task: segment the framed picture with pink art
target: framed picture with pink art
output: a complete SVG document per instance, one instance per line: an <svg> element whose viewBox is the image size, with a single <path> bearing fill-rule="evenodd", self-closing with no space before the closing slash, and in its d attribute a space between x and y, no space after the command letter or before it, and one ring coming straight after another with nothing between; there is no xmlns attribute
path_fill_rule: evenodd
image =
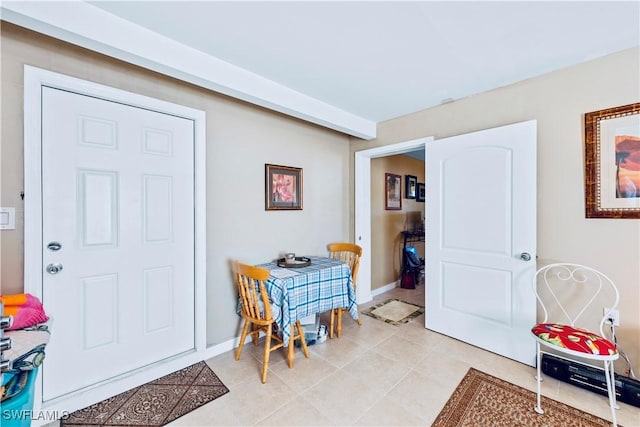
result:
<svg viewBox="0 0 640 427"><path fill-rule="evenodd" d="M585 113L585 210L586 218L617 218L640 219L640 102L628 105Z"/></svg>
<svg viewBox="0 0 640 427"><path fill-rule="evenodd" d="M401 210L402 206L401 176L396 174L385 173L385 210Z"/></svg>
<svg viewBox="0 0 640 427"><path fill-rule="evenodd" d="M302 185L302 168L284 166L269 164L265 164L265 210L302 210L302 200L303 196Z"/></svg>

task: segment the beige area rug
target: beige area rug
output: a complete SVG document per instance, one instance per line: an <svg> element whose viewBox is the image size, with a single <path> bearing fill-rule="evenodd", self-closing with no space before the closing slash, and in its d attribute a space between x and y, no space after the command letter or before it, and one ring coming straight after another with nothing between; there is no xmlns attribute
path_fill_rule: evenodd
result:
<svg viewBox="0 0 640 427"><path fill-rule="evenodd" d="M371 307L362 313L369 316L397 326L408 322L424 313L424 307L402 301L398 299L389 299L389 300Z"/></svg>
<svg viewBox="0 0 640 427"><path fill-rule="evenodd" d="M60 426L162 426L229 392L228 388L224 385L206 363L202 361L158 379L100 402L96 404L72 413L60 420Z"/></svg>
<svg viewBox="0 0 640 427"><path fill-rule="evenodd" d="M611 426L610 422L549 398L542 396L542 407L545 414L539 414L535 412L536 393L492 376L483 372L471 368L456 389L431 427L514 427L518 426L537 427L582 427Z"/></svg>

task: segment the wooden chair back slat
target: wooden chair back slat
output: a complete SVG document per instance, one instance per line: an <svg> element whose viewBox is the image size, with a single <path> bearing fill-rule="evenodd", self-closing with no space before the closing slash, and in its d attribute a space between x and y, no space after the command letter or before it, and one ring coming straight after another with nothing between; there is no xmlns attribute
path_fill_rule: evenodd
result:
<svg viewBox="0 0 640 427"><path fill-rule="evenodd" d="M265 286L265 282L269 277L269 270L262 268L244 264L236 263L236 270L238 289L241 300L242 310L242 316L250 318L258 323L268 322L272 321L271 308L268 295Z"/></svg>
<svg viewBox="0 0 640 427"><path fill-rule="evenodd" d="M352 283L355 291L357 285L357 274L358 272L360 259L362 255L362 247L356 244L345 242L338 242L328 244L329 257L346 263L350 267ZM329 336L333 339L334 329L338 337L340 337L342 329L342 315L346 308L337 308L331 310L331 316ZM357 321L360 326L361 324L359 317Z"/></svg>
<svg viewBox="0 0 640 427"><path fill-rule="evenodd" d="M338 243L332 243L327 246L329 252L329 256L334 259L344 262L348 265L351 271L351 275L354 288L357 286L356 282L360 258L362 255L362 248L358 245L351 243L344 243L340 242Z"/></svg>

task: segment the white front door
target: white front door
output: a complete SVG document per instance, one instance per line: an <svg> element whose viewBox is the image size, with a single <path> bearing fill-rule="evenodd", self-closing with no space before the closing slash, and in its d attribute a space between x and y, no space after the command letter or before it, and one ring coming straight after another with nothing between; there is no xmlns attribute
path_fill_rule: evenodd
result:
<svg viewBox="0 0 640 427"><path fill-rule="evenodd" d="M535 361L535 345L528 332L536 320L536 304L531 284L536 264L536 121L529 121L508 126L437 140L428 144L426 150L426 320L427 328L533 366Z"/></svg>
<svg viewBox="0 0 640 427"><path fill-rule="evenodd" d="M45 309L53 320L51 337L43 370L43 401L48 401L195 348L194 325L194 121L188 119L54 88L42 87L42 298Z"/></svg>

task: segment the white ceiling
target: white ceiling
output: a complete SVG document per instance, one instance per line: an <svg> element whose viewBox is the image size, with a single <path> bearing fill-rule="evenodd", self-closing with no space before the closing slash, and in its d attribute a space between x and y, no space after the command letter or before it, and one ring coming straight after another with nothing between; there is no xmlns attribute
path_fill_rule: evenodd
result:
<svg viewBox="0 0 640 427"><path fill-rule="evenodd" d="M626 2L486 1L376 1L290 1L286 2L212 1L88 1L100 11L101 22L85 23L97 28L111 18L110 28L115 33L124 20L163 36L155 47L166 45L171 52L180 47L216 58L250 72L251 76L312 101L319 101L327 116L317 113L291 114L364 138L375 137L368 131L350 131L346 122L363 119L362 124L375 123L473 95L635 46L640 45L640 0ZM83 39L95 39L106 45L94 28L75 28L71 22L65 27L61 16L56 22L57 32L49 29L47 33L64 38L64 31L81 34ZM133 50L138 37L132 35L111 43L119 52ZM296 106L279 107L274 99L261 102L248 96L237 97L289 114ZM207 87L206 80L215 81L218 73L210 72L191 81ZM59 12L50 8L38 16L33 5L31 15L40 21ZM74 16L67 3L58 3L62 11ZM345 114L345 121L332 126L340 114ZM24 26L14 13L8 19ZM29 15L16 6L8 8ZM84 44L67 36L68 41ZM178 43L168 45L169 38ZM42 31L42 26L30 27ZM178 72L169 73L181 78Z"/></svg>

